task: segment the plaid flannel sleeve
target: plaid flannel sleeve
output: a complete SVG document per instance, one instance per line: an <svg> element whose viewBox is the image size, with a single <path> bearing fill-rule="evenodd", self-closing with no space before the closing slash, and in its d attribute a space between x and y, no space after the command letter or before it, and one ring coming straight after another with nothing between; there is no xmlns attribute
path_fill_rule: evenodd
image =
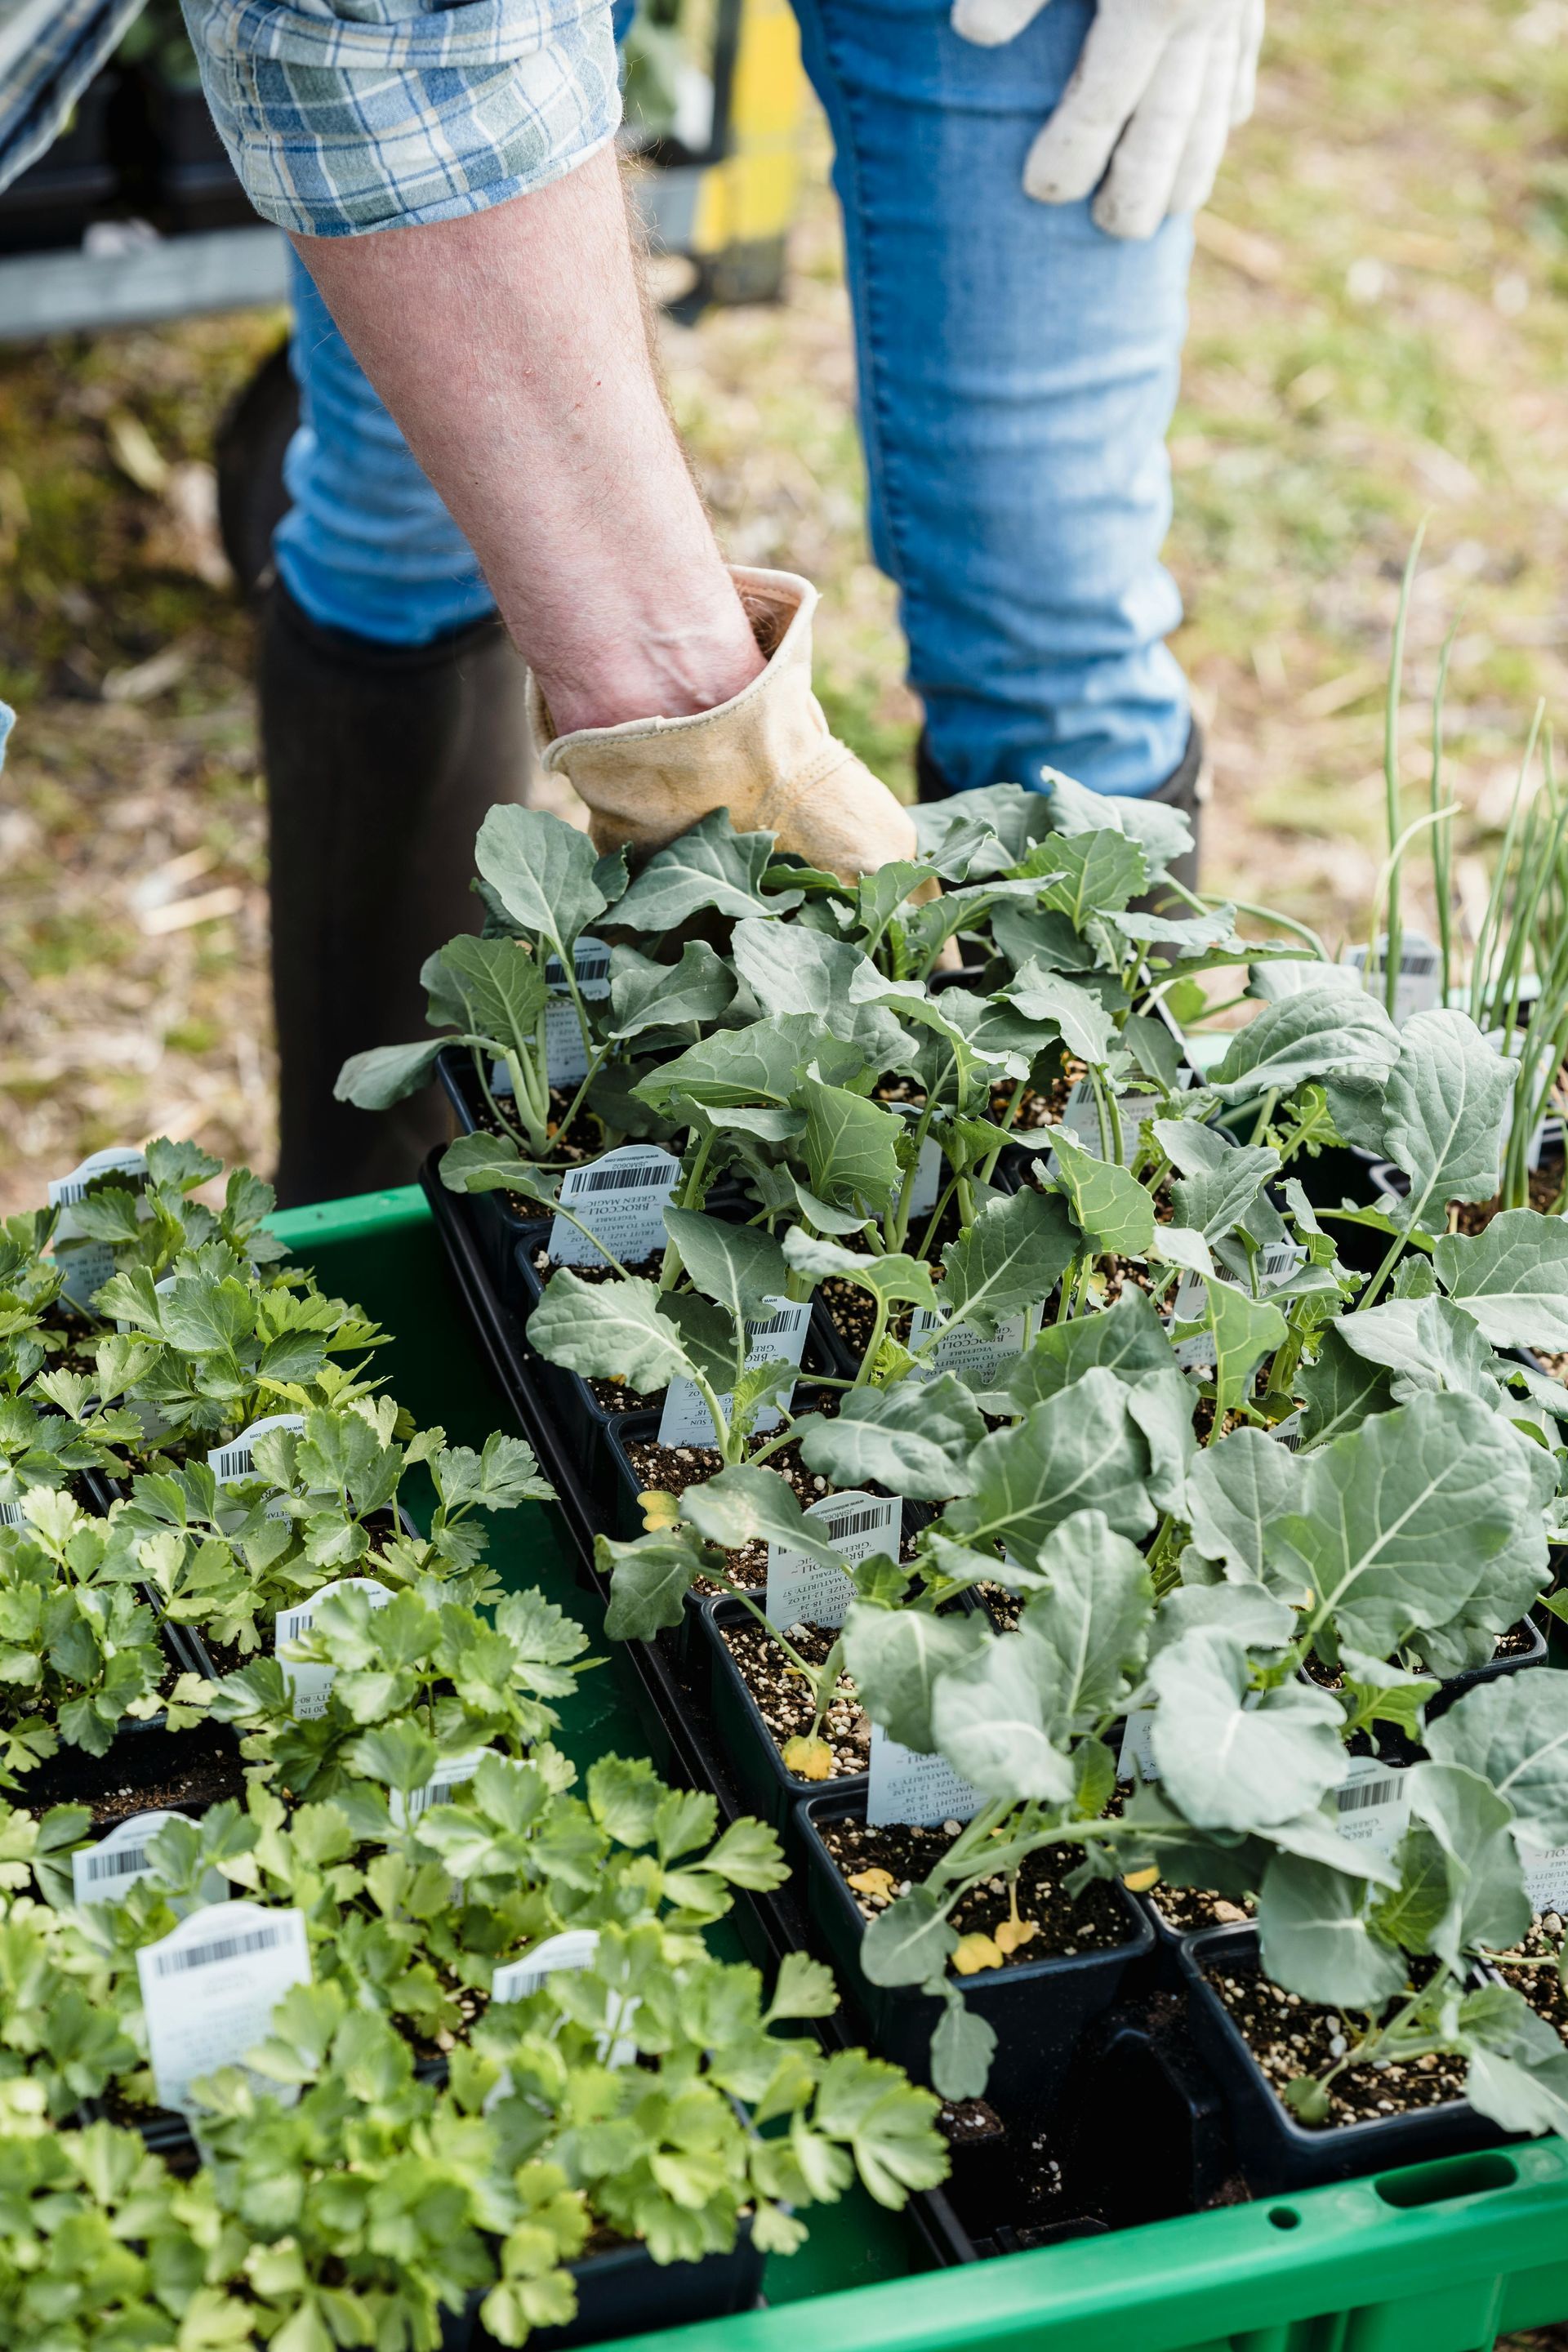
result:
<svg viewBox="0 0 1568 2352"><path fill-rule="evenodd" d="M249 196L261 215L285 228L314 236L347 236L465 216L560 178L612 140L621 116L610 0L182 0L216 122Z"/></svg>

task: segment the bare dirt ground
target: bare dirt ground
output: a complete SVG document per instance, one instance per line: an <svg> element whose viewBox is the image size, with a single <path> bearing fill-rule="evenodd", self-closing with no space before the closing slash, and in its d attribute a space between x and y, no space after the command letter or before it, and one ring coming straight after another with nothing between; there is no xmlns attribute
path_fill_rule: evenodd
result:
<svg viewBox="0 0 1568 2352"><path fill-rule="evenodd" d="M1560 709L1568 663L1568 0L1446 0L1441 9L1370 9L1344 0L1275 0L1256 121L1237 140L1200 238L1184 396L1173 436L1177 512L1169 554L1189 607L1179 642L1213 745L1208 886L1274 902L1340 939L1364 925L1382 850L1381 696L1399 572L1415 527L1427 514L1427 563L1412 621L1405 765L1412 815L1425 796L1427 698L1441 639L1455 625L1448 768L1466 805L1459 878L1473 903L1537 696ZM0 795L0 1212L27 1204L89 1148L169 1129L266 1168L271 1141L262 811L247 677L251 625L215 564L206 467L216 420L283 323L249 316L0 352L0 691L21 713ZM820 685L836 724L902 789L918 715L903 686L891 592L865 552L847 317L823 139L815 129L788 302L664 330L672 397L731 555L802 569L821 583Z"/></svg>

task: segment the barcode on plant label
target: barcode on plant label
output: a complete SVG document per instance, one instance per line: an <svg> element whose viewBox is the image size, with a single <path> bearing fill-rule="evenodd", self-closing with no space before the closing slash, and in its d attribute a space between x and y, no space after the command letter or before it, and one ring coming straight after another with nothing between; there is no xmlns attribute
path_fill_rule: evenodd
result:
<svg viewBox="0 0 1568 2352"><path fill-rule="evenodd" d="M782 1628L799 1622L827 1627L841 1625L856 1592L846 1570L780 1543L769 1543L764 1612L770 1622ZM864 1491L854 1490L821 1498L803 1513L816 1533L855 1564L880 1551L897 1557L901 1538L902 1503L897 1496L874 1496Z"/></svg>
<svg viewBox="0 0 1568 2352"><path fill-rule="evenodd" d="M1304 1417L1300 1409L1297 1409L1272 1427L1270 1435L1292 1452L1300 1450L1302 1441L1304 1426Z"/></svg>
<svg viewBox="0 0 1568 2352"><path fill-rule="evenodd" d="M130 1147L112 1147L91 1155L63 1178L47 1182L47 1204L68 1213L84 1200L94 1187L110 1176L119 1180L119 1187L141 1193L145 1188L150 1171L143 1152ZM56 1238L69 1238L76 1225L68 1214L62 1214L56 1230Z"/></svg>
<svg viewBox="0 0 1568 2352"><path fill-rule="evenodd" d="M239 1483L258 1476L254 1450L257 1440L275 1428L302 1433L305 1426L303 1415L293 1413L267 1416L248 1425L235 1438L209 1451L206 1461L219 1486Z"/></svg>
<svg viewBox="0 0 1568 2352"><path fill-rule="evenodd" d="M382 1609L395 1598L391 1591L374 1577L351 1577L332 1580L306 1600L279 1612L275 1622L274 1647L283 1668L294 1717L299 1720L313 1719L324 1714L336 1671L333 1665L289 1661L280 1655L285 1647L309 1631L322 1602L332 1593L352 1590L363 1591L373 1610Z"/></svg>
<svg viewBox="0 0 1568 2352"><path fill-rule="evenodd" d="M1257 1261L1257 1272L1259 1287L1266 1290L1272 1288L1292 1277L1306 1260L1305 1247L1295 1241L1284 1240L1266 1245L1259 1253Z"/></svg>
<svg viewBox="0 0 1568 2352"><path fill-rule="evenodd" d="M157 1832L175 1816L168 1811L155 1810L123 1820L93 1846L79 1849L71 1855L73 1898L77 1904L119 1901L133 1884L149 1873L149 1847Z"/></svg>
<svg viewBox="0 0 1568 2352"><path fill-rule="evenodd" d="M659 1189L660 1172L638 1167L595 1165L587 1169L574 1172L569 1181L563 1182L561 1197L574 1202L601 1192Z"/></svg>
<svg viewBox="0 0 1568 2352"><path fill-rule="evenodd" d="M209 1967L251 1954L278 1949L289 1940L284 1930L272 1925L215 1939L206 1945L173 1950L154 1950L152 1962L153 1972L162 1979Z"/></svg>
<svg viewBox="0 0 1568 2352"><path fill-rule="evenodd" d="M559 1213L552 1219L548 1245L549 1257L557 1265L596 1264L611 1257L630 1265L663 1248L666 1239L664 1211L680 1172L677 1157L657 1146L626 1145L566 1171L558 1192L561 1205L573 1211L576 1224Z"/></svg>
<svg viewBox="0 0 1568 2352"><path fill-rule="evenodd" d="M459 1790L471 1780L486 1750L475 1749L438 1762L428 1782L405 1795L395 1790L388 1792L389 1811L395 1827L406 1827L433 1807L455 1801Z"/></svg>
<svg viewBox="0 0 1568 2352"><path fill-rule="evenodd" d="M824 1516L823 1534L829 1542L841 1546L847 1538L882 1525L883 1507L879 1503L851 1512L844 1516Z"/></svg>
<svg viewBox="0 0 1568 2352"><path fill-rule="evenodd" d="M799 1366L809 1328L810 1302L776 1297L764 1302L773 1312L758 1321L747 1323L746 1365L751 1370L775 1360ZM658 1440L662 1445L691 1444L711 1446L718 1441L711 1412L693 1381L679 1376L667 1389ZM767 1403L759 1408L752 1425L758 1434L767 1433L781 1426L782 1414L777 1405ZM784 1411L794 1397L792 1381L778 1391ZM720 1400L727 1414L731 1399L727 1391Z"/></svg>
<svg viewBox="0 0 1568 2352"><path fill-rule="evenodd" d="M311 1973L303 1913L296 1908L269 1911L249 1901L208 1905L188 1915L166 1937L138 1951L137 1962L151 2056L160 2103L189 2111L191 2084L226 2066L238 2063L265 2039L276 2004L292 1986L310 1983ZM292 2096L268 2084L271 2096Z"/></svg>
<svg viewBox="0 0 1568 2352"><path fill-rule="evenodd" d="M1392 1775L1386 1778L1365 1781L1342 1788L1338 1793L1339 1810L1342 1812L1354 1812L1390 1801L1398 1792L1398 1779Z"/></svg>
<svg viewBox="0 0 1568 2352"><path fill-rule="evenodd" d="M748 1341L753 1345L763 1339L786 1331L792 1333L800 1326L799 1311L795 1302L787 1302L773 1314L763 1321L748 1321L746 1328Z"/></svg>
<svg viewBox="0 0 1568 2352"><path fill-rule="evenodd" d="M586 999L599 1001L608 997L611 950L604 940L584 934L578 939L573 950L573 971L578 992ZM545 983L552 994L567 994L565 971L560 958L552 953L547 957L544 966Z"/></svg>
<svg viewBox="0 0 1568 2352"><path fill-rule="evenodd" d="M22 1527L26 1523L22 1506L18 1503L8 1501L0 1501L0 1526Z"/></svg>
<svg viewBox="0 0 1568 2352"><path fill-rule="evenodd" d="M1403 1769L1375 1758L1352 1758L1347 1778L1334 1793L1340 1831L1349 1842L1367 1844L1383 1853L1392 1852L1403 1836L1408 1821L1409 1806Z"/></svg>
<svg viewBox="0 0 1568 2352"><path fill-rule="evenodd" d="M931 1826L950 1820L967 1822L985 1800L942 1755L915 1751L890 1738L880 1726L872 1726L866 1819L868 1826L905 1825Z"/></svg>
<svg viewBox="0 0 1568 2352"><path fill-rule="evenodd" d="M134 1845L109 1853L91 1853L84 1858L86 1865L85 1874L90 1883L108 1878L121 1878L130 1873L142 1871L146 1865L147 1850L144 1846Z"/></svg>

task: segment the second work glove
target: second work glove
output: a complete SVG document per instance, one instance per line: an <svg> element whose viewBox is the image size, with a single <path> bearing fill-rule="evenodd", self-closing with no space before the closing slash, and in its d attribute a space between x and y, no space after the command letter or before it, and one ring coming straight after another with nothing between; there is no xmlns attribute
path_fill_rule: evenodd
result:
<svg viewBox="0 0 1568 2352"><path fill-rule="evenodd" d="M779 849L847 879L916 854L915 828L907 811L847 747L835 738L811 689L811 619L817 593L805 579L784 572L733 567L731 572L767 666L741 693L709 711L675 719L654 718L553 737L550 716L536 682L531 682L531 718L543 768L564 775L592 812L591 835L601 853L626 845L635 859L670 841L712 810L726 808L736 831L771 831Z"/></svg>
<svg viewBox="0 0 1568 2352"><path fill-rule="evenodd" d="M1098 0L1096 14L1068 89L1030 150L1024 174L1025 192L1043 203L1074 203L1099 187L1091 215L1101 231L1124 238L1150 237L1167 215L1195 212L1208 200L1230 129L1250 116L1264 16L1263 0ZM952 23L962 37L984 47L1010 41L1049 0L952 0Z"/></svg>

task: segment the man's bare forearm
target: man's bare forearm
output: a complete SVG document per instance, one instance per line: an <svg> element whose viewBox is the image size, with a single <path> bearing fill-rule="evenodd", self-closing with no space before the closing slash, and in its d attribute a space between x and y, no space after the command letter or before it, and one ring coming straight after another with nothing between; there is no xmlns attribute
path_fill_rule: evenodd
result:
<svg viewBox="0 0 1568 2352"><path fill-rule="evenodd" d="M672 430L650 357L617 163L608 149L548 186L463 219L347 238L295 238L342 332L480 562L510 633L538 676L556 732L708 710L740 691L763 662Z"/></svg>

